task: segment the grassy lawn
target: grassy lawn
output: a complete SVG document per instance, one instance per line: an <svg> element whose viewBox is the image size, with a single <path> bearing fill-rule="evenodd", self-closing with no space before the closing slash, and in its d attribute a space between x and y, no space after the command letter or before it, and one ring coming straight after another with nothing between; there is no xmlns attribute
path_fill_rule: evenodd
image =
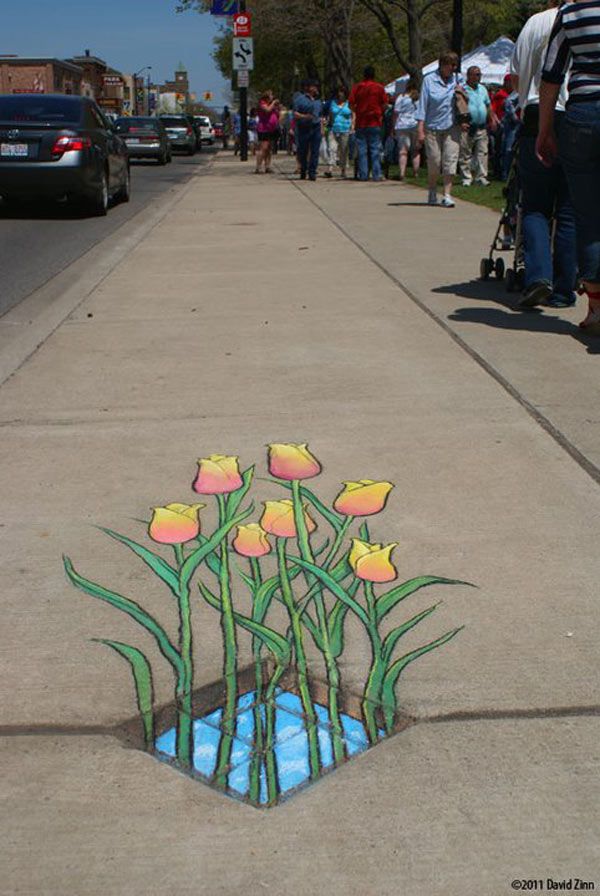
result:
<svg viewBox="0 0 600 896"><path fill-rule="evenodd" d="M456 178L453 194L456 198L484 206L499 212L503 209L505 202L503 194L504 182L492 180L489 186L485 187L474 185L467 187L462 187L458 178ZM425 169L421 169L417 178L413 178L410 166L405 180L405 184L427 188L427 175ZM390 179L397 179L399 174L398 166L390 166Z"/></svg>

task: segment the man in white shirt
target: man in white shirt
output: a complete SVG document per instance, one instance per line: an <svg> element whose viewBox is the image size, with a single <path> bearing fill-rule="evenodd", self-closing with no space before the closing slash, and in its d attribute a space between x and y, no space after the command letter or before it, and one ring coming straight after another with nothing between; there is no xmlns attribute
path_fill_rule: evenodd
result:
<svg viewBox="0 0 600 896"><path fill-rule="evenodd" d="M535 149L539 118L539 93L542 69L546 51L559 3L552 0L549 8L529 18L517 39L511 63L511 72L514 87L518 92L523 124L519 145L519 173L523 197L523 229L525 272L524 290L519 302L520 307L528 308L542 303L555 307L569 307L576 302L575 286L577 275L574 214L563 169L558 161L550 168L545 167L536 156ZM567 96L564 88L557 107L557 129L561 127ZM552 220L556 223L552 246Z"/></svg>

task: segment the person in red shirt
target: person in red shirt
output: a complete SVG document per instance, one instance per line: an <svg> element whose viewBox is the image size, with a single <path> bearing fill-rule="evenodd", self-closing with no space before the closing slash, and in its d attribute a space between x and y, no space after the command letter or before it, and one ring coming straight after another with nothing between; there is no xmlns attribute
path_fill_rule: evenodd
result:
<svg viewBox="0 0 600 896"><path fill-rule="evenodd" d="M366 181L369 175L369 158L371 163L372 180L377 181L382 181L381 158L381 130L384 112L388 101L383 85L375 80L375 72L373 66L367 66L364 70L362 81L354 85L350 94L349 101L350 106L355 116L355 132L358 155L358 174L359 180Z"/></svg>

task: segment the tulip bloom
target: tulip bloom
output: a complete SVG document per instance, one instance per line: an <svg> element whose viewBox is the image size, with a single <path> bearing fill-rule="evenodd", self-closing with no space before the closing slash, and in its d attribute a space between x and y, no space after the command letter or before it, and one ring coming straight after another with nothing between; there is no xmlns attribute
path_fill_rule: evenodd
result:
<svg viewBox="0 0 600 896"><path fill-rule="evenodd" d="M236 552L242 556L250 558L256 558L264 556L272 550L266 533L257 522L245 525L241 525L237 527L237 534L233 542L233 547Z"/></svg>
<svg viewBox="0 0 600 896"><path fill-rule="evenodd" d="M289 499L284 499L277 501L268 501L264 502L265 509L260 522L262 529L269 533L278 537L287 538L293 538L297 535L294 517L294 508L293 501ZM304 516L307 532L313 532L317 527L316 523L310 516L306 510L306 505L303 505L304 511Z"/></svg>
<svg viewBox="0 0 600 896"><path fill-rule="evenodd" d="M243 484L239 468L238 458L234 456L213 455L198 461L199 467L197 476L192 486L193 490L200 494L212 495L225 494L238 490Z"/></svg>
<svg viewBox="0 0 600 896"><path fill-rule="evenodd" d="M335 500L334 509L345 516L366 516L379 513L385 507L389 494L394 486L393 483L385 481L380 482L366 479L355 482L343 482L345 487Z"/></svg>
<svg viewBox="0 0 600 896"><path fill-rule="evenodd" d="M391 553L398 543L394 543L384 546L377 544L372 544L353 538L349 558L349 563L357 578L374 583L383 583L391 581L397 578L397 572L390 559Z"/></svg>
<svg viewBox="0 0 600 896"><path fill-rule="evenodd" d="M155 541L162 544L180 545L195 539L200 533L199 510L206 505L202 504L189 505L177 503L173 503L163 507L153 508L153 515L148 528L149 536Z"/></svg>
<svg viewBox="0 0 600 896"><path fill-rule="evenodd" d="M269 444L268 449L268 456L269 472L275 477L289 481L306 479L314 477L320 474L322 469L321 465L308 449L307 444Z"/></svg>

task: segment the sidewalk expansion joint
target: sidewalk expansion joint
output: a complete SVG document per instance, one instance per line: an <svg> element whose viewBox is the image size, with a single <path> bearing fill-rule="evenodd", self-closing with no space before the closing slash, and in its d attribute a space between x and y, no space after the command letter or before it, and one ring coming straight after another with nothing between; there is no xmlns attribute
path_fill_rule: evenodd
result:
<svg viewBox="0 0 600 896"><path fill-rule="evenodd" d="M413 717L413 725L422 725L457 722L508 721L583 718L591 718L600 716L600 705L577 705L558 707L540 707L517 709L503 709L457 710L449 713L428 717ZM0 738L21 737L69 737L110 736L123 740L122 731L127 723L119 723L112 725L64 725L48 723L46 724L20 724L0 726Z"/></svg>
<svg viewBox="0 0 600 896"><path fill-rule="evenodd" d="M600 485L600 468L586 457L561 431L514 387L500 372L453 330L451 326L380 262L349 232L294 180L288 176L289 183L299 192L344 236L357 248L424 313L432 320L477 364L505 390L547 434L566 452L595 483Z"/></svg>

